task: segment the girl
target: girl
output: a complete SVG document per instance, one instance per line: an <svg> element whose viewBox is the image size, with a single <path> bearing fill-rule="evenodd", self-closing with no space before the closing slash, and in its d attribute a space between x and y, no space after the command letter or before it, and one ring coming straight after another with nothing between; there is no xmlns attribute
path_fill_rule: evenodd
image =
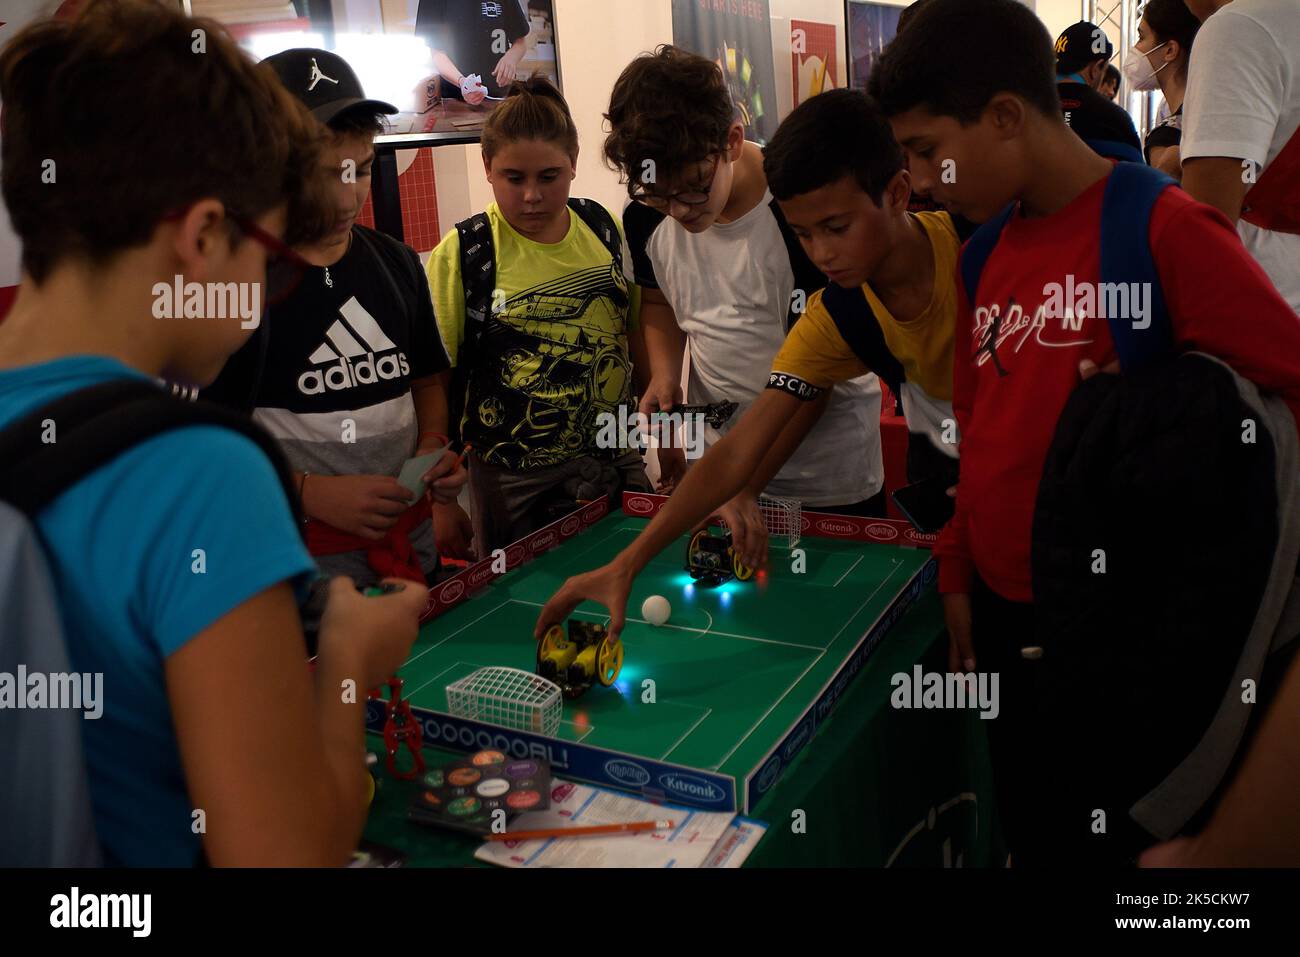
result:
<svg viewBox="0 0 1300 957"><path fill-rule="evenodd" d="M1148 0L1138 27L1138 43L1133 46L1130 57L1123 66L1131 89L1144 92L1160 88L1169 110L1169 115L1148 133L1144 145L1144 154L1148 164L1160 169L1176 180L1181 180L1182 171L1179 148L1182 128L1182 109L1186 88L1191 48L1200 23L1189 11L1182 0Z"/></svg>
<svg viewBox="0 0 1300 957"><path fill-rule="evenodd" d="M631 412L628 334L636 308L636 290L623 273L627 255L620 224L595 202L569 199L578 153L577 132L564 98L544 78L514 83L505 101L492 113L482 134L482 160L496 200L485 211L457 225L434 250L427 267L438 324L454 370L452 402L464 406L450 424L472 448L469 460L473 534L479 556L512 543L586 500L619 494L623 489L649 490L640 453L611 438L622 406ZM435 514L438 541L455 535L455 505Z"/></svg>

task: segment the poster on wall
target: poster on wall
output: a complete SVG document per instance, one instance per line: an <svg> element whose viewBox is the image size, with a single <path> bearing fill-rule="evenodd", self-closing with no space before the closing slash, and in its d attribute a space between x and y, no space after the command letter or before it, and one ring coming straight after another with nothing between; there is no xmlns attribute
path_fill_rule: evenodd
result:
<svg viewBox="0 0 1300 957"><path fill-rule="evenodd" d="M801 20L790 20L793 88L793 105L797 106L813 96L835 87L837 74L838 31L835 25Z"/></svg>
<svg viewBox="0 0 1300 957"><path fill-rule="evenodd" d="M898 20L904 7L900 6L856 0L848 0L846 22L847 26L850 86L857 89L866 88L874 60L897 33Z"/></svg>
<svg viewBox="0 0 1300 957"><path fill-rule="evenodd" d="M673 44L713 59L723 71L745 127L747 138L764 146L774 133L778 123L775 75L768 0L673 0Z"/></svg>
<svg viewBox="0 0 1300 957"><path fill-rule="evenodd" d="M258 59L292 48L311 47L327 49L341 56L353 68L368 96L397 105L400 113L389 118L389 141L406 145L477 139L486 120L514 80L538 73L561 85L555 33L554 0L378 0L369 4L325 4L299 0L187 0L194 16L210 16L222 23Z"/></svg>

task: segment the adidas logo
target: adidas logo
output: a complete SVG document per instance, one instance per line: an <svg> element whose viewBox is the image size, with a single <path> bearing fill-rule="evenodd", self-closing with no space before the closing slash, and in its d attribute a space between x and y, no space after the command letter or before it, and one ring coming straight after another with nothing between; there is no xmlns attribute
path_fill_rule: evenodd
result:
<svg viewBox="0 0 1300 957"><path fill-rule="evenodd" d="M316 395L408 376L410 368L406 357L386 335L375 320L353 296L340 309L342 317L331 324L322 343L308 358L313 367L298 378L298 388L304 395Z"/></svg>

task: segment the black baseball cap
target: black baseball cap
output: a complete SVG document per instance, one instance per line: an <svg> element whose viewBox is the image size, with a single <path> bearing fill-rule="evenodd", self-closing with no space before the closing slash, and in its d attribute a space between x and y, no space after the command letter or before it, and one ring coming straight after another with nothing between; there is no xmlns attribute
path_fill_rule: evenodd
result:
<svg viewBox="0 0 1300 957"><path fill-rule="evenodd" d="M1114 51L1113 45L1102 28L1088 21L1081 21L1069 27L1057 38L1055 45L1058 75L1066 75L1078 72L1091 63L1099 59L1109 60L1113 55ZM1100 43L1104 43L1104 50L1099 51L1093 48Z"/></svg>
<svg viewBox="0 0 1300 957"><path fill-rule="evenodd" d="M369 113L391 115L399 112L397 107L387 102L367 98L355 73L345 60L330 51L310 48L296 48L272 55L260 61L272 68L284 86L304 103L318 120L327 125L345 111L365 109Z"/></svg>

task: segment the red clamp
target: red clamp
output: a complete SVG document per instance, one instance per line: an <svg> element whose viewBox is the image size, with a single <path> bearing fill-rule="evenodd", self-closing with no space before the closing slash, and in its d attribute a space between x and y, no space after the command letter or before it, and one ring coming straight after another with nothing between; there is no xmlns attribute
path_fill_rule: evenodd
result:
<svg viewBox="0 0 1300 957"><path fill-rule="evenodd" d="M401 697L403 680L395 676L386 681L391 695L385 705L385 719L383 735L387 753L386 765L391 776L401 780L411 780L421 776L426 768L422 753L422 732L419 723L411 711L409 702ZM413 763L408 770L398 771L398 754L403 744L411 752ZM368 694L372 699L383 700L382 688L373 690Z"/></svg>

